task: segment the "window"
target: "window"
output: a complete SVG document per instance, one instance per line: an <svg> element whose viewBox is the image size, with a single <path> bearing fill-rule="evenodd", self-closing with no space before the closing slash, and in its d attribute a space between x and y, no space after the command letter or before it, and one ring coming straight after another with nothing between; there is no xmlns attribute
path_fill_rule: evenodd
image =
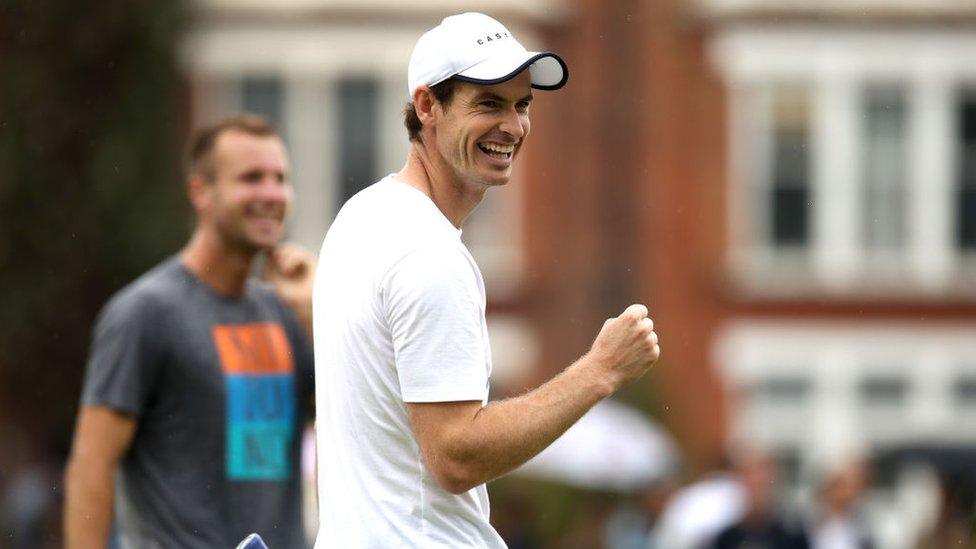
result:
<svg viewBox="0 0 976 549"><path fill-rule="evenodd" d="M772 139L770 155L770 242L777 247L805 246L809 238L810 159L809 148L810 141L809 106L808 95L804 89L790 88L781 88L774 91L772 117Z"/></svg>
<svg viewBox="0 0 976 549"><path fill-rule="evenodd" d="M969 88L962 92L958 103L957 150L957 242L961 250L968 253L976 253L976 88Z"/></svg>
<svg viewBox="0 0 976 549"><path fill-rule="evenodd" d="M797 377L773 376L758 383L755 389L755 397L760 398L768 404L777 405L804 406L811 389L809 380Z"/></svg>
<svg viewBox="0 0 976 549"><path fill-rule="evenodd" d="M769 26L724 27L709 42L713 62L727 84L729 123L728 262L737 283L752 296L770 298L801 294L859 298L914 295L972 295L976 254L976 65L965 61L976 56L976 37L971 33L921 28L895 32L882 28Z"/></svg>
<svg viewBox="0 0 976 549"><path fill-rule="evenodd" d="M863 245L868 252L897 253L903 250L906 241L905 180L907 151L905 134L906 116L906 100L903 88L891 86L868 86L863 103L864 126L863 175Z"/></svg>
<svg viewBox="0 0 976 549"><path fill-rule="evenodd" d="M715 342L714 355L736 405L731 409L732 433L780 448L796 445L841 443L852 438L871 444L884 444L934 438L968 444L976 443L973 419L976 409L976 340L972 337L976 324L943 327L865 322L849 323L811 322L770 318L765 320L741 319L730 324Z"/></svg>
<svg viewBox="0 0 976 549"><path fill-rule="evenodd" d="M756 441L774 447L787 447L797 442L797 435L801 433L795 427L811 422L811 404L819 398L814 384L804 371L808 369L803 362L795 361L780 362L775 359L763 364L766 371L740 385L744 397L740 411L744 420L743 425L757 437Z"/></svg>
<svg viewBox="0 0 976 549"><path fill-rule="evenodd" d="M862 400L867 407L898 407L904 405L908 392L908 383L903 379L891 376L873 376L864 378L860 383L859 390Z"/></svg>
<svg viewBox="0 0 976 549"><path fill-rule="evenodd" d="M337 95L338 102L339 142L340 205L359 191L375 182L377 175L378 144L376 140L378 117L379 85L376 80L368 78L346 78L338 82Z"/></svg>
<svg viewBox="0 0 976 549"><path fill-rule="evenodd" d="M976 377L968 376L961 376L954 381L953 388L953 394L955 403L959 407L973 409L976 405Z"/></svg>
<svg viewBox="0 0 976 549"><path fill-rule="evenodd" d="M262 115L269 119L278 129L283 137L285 133L283 111L283 86L280 79L272 77L245 77L241 83L241 107L246 112Z"/></svg>

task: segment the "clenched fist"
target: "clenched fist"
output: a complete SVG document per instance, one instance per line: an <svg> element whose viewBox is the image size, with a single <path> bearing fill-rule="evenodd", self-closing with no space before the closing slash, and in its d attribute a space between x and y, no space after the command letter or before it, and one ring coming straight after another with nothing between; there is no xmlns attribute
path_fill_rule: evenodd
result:
<svg viewBox="0 0 976 549"><path fill-rule="evenodd" d="M611 382L614 390L618 389L642 376L660 356L660 348L657 335L654 331L654 323L648 316L648 309L639 303L628 307L620 316L607 320L595 340L588 355L597 366L602 369Z"/></svg>

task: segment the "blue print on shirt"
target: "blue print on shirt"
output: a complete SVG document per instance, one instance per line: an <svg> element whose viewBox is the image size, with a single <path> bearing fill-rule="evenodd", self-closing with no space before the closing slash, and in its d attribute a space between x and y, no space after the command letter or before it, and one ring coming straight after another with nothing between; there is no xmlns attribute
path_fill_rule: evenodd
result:
<svg viewBox="0 0 976 549"><path fill-rule="evenodd" d="M293 440L295 409L293 379L289 376L227 376L227 407L228 411L226 468L228 477L237 480L281 480L291 477L289 451Z"/></svg>
<svg viewBox="0 0 976 549"><path fill-rule="evenodd" d="M213 328L213 337L225 377L226 419L225 469L227 477L234 480L257 481L274 481L290 478L292 474L292 451L295 434L296 404L291 349L282 327L275 323L254 323L242 325L218 325Z"/></svg>

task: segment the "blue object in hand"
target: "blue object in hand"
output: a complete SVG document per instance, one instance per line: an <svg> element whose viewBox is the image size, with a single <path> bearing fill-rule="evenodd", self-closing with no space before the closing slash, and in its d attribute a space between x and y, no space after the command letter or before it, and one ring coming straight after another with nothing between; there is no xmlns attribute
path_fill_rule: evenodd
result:
<svg viewBox="0 0 976 549"><path fill-rule="evenodd" d="M256 533L252 533L239 543L236 549L268 549L267 545L263 541L260 535Z"/></svg>

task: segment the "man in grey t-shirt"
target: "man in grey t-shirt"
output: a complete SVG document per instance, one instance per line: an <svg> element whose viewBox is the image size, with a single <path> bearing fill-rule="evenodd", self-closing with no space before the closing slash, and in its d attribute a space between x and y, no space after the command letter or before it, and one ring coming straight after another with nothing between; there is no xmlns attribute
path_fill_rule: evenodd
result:
<svg viewBox="0 0 976 549"><path fill-rule="evenodd" d="M276 131L261 118L246 116L228 119L199 133L192 145L188 192L198 218L194 234L182 252L158 265L114 296L102 311L95 329L67 477L65 529L66 547L105 547L114 514L122 547L232 548L250 532L259 532L274 549L306 547L301 521L299 448L313 385L309 341L312 258L294 247L279 246L291 197L286 154ZM254 258L262 251L268 251L267 284L249 278Z"/></svg>

